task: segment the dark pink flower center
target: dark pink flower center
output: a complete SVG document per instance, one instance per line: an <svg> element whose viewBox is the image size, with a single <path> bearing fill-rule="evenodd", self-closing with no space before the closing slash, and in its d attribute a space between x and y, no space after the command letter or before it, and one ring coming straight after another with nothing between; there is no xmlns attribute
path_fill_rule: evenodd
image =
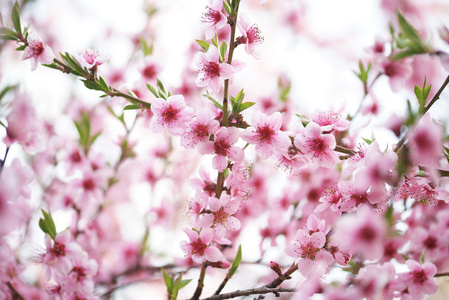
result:
<svg viewBox="0 0 449 300"><path fill-rule="evenodd" d="M377 234L375 230L371 227L370 226L366 226L362 228L359 233L359 237L365 242L371 242L376 238Z"/></svg>
<svg viewBox="0 0 449 300"><path fill-rule="evenodd" d="M247 32L248 44L259 44L263 42L264 40L264 39L261 35L260 29L259 29L257 25L253 25Z"/></svg>
<svg viewBox="0 0 449 300"><path fill-rule="evenodd" d="M225 212L224 211L222 206L218 211L214 213L215 220L215 224L216 223L224 224L227 219L229 215Z"/></svg>
<svg viewBox="0 0 449 300"><path fill-rule="evenodd" d="M358 206L361 204L366 203L368 202L368 198L366 193L364 194L355 194L350 196L351 199L355 200L355 205Z"/></svg>
<svg viewBox="0 0 449 300"><path fill-rule="evenodd" d="M78 150L74 150L70 156L70 160L75 163L77 163L81 162L82 158L81 159L81 155L80 155Z"/></svg>
<svg viewBox="0 0 449 300"><path fill-rule="evenodd" d="M310 242L306 243L308 244L302 245L301 246L301 253L302 251L301 257L303 258L307 258L311 260L315 260L316 256L316 253L318 253L320 249L313 246L314 245Z"/></svg>
<svg viewBox="0 0 449 300"><path fill-rule="evenodd" d="M206 12L203 14L202 18L202 22L207 23L211 23L214 25L218 23L221 19L221 16L219 11L214 10L211 8L207 6L206 8Z"/></svg>
<svg viewBox="0 0 449 300"><path fill-rule="evenodd" d="M228 151L231 146L227 141L226 139L222 139L215 142L214 145L215 154L225 156L227 156L228 152Z"/></svg>
<svg viewBox="0 0 449 300"><path fill-rule="evenodd" d="M30 41L29 40L29 45L33 53L33 56L38 56L42 54L44 50L44 47L42 42L34 40Z"/></svg>
<svg viewBox="0 0 449 300"><path fill-rule="evenodd" d="M266 124L262 127L258 127L257 132L259 141L262 143L266 143L270 144L273 142L272 137L275 133L272 129L268 124Z"/></svg>
<svg viewBox="0 0 449 300"><path fill-rule="evenodd" d="M208 126L204 124L198 123L197 123L193 126L192 131L192 133L202 141L204 141L209 137Z"/></svg>
<svg viewBox="0 0 449 300"><path fill-rule="evenodd" d="M192 241L190 244L192 248L193 248L192 253L195 254L203 255L207 247L207 245L200 239L202 238L198 238L197 241Z"/></svg>
<svg viewBox="0 0 449 300"><path fill-rule="evenodd" d="M436 249L437 247L437 239L431 236L430 236L425 240L423 241L425 242L423 242L427 249Z"/></svg>
<svg viewBox="0 0 449 300"><path fill-rule="evenodd" d="M203 69L202 69L205 74L206 78L209 78L220 77L220 68L218 63L214 62L207 62L206 64L205 62Z"/></svg>
<svg viewBox="0 0 449 300"><path fill-rule="evenodd" d="M94 190L96 185L95 186L95 182L90 178L88 178L83 181L82 185L85 190Z"/></svg>
<svg viewBox="0 0 449 300"><path fill-rule="evenodd" d="M161 115L164 120L165 123L169 123L177 119L178 110L174 108L170 105L169 107L165 109L165 110Z"/></svg>
<svg viewBox="0 0 449 300"><path fill-rule="evenodd" d="M411 273L412 277L412 282L416 284L422 285L427 279L427 276L425 275L424 270L420 270L422 271L415 271Z"/></svg>
<svg viewBox="0 0 449 300"><path fill-rule="evenodd" d="M387 76L390 77L397 75L398 71L396 65L393 63L389 63L384 67L384 71Z"/></svg>
<svg viewBox="0 0 449 300"><path fill-rule="evenodd" d="M57 257L64 256L65 256L65 245L63 244L61 244L55 241L54 244L53 248L50 249L49 252Z"/></svg>
<svg viewBox="0 0 449 300"><path fill-rule="evenodd" d="M150 79L155 78L157 74L156 70L154 66L155 65L148 65L143 69L142 74L145 78Z"/></svg>
<svg viewBox="0 0 449 300"><path fill-rule="evenodd" d="M414 142L417 147L419 151L423 152L428 151L431 149L432 149L432 141L427 133L423 131L419 131L413 138Z"/></svg>
<svg viewBox="0 0 449 300"><path fill-rule="evenodd" d="M84 280L86 277L86 272L84 268L82 267L74 267L72 270L72 271L75 275L76 279L76 281L80 282Z"/></svg>
<svg viewBox="0 0 449 300"><path fill-rule="evenodd" d="M318 156L320 156L326 149L327 148L325 143L324 143L323 139L319 138L315 138L313 139L308 141L306 145L310 152L313 152L315 157Z"/></svg>

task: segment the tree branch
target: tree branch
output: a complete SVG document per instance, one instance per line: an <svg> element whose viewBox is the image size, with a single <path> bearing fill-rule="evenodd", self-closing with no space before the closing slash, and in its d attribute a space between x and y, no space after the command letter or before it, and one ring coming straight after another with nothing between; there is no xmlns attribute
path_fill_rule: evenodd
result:
<svg viewBox="0 0 449 300"><path fill-rule="evenodd" d="M234 292L219 295L215 295L201 300L212 300L229 299L244 296L262 294L267 294L272 293L276 295L278 297L280 293L291 293L295 291L294 289L290 288L269 288L265 286L264 287L254 288L255 289L242 290L238 290Z"/></svg>

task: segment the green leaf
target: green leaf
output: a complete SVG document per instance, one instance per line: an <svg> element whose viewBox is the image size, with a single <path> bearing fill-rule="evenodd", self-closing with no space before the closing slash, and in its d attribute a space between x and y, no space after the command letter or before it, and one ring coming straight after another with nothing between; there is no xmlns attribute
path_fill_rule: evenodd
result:
<svg viewBox="0 0 449 300"><path fill-rule="evenodd" d="M159 96L157 91L156 88L149 84L146 84L146 85L148 89L154 96L158 98Z"/></svg>
<svg viewBox="0 0 449 300"><path fill-rule="evenodd" d="M55 224L52 217L50 212L48 213L41 209L42 213L43 213L44 219L41 218L39 221L39 226L43 232L49 234L52 239L54 240L57 234Z"/></svg>
<svg viewBox="0 0 449 300"><path fill-rule="evenodd" d="M167 274L163 268L161 269L162 271L163 276L167 289L167 291L170 296L172 295L173 287L173 279Z"/></svg>
<svg viewBox="0 0 449 300"><path fill-rule="evenodd" d="M425 256L424 252L421 252L421 253L419 257L419 262L422 264L424 264L425 260Z"/></svg>
<svg viewBox="0 0 449 300"><path fill-rule="evenodd" d="M224 40L221 44L219 51L220 49L220 59L221 61L225 61L225 57L227 52L227 44Z"/></svg>
<svg viewBox="0 0 449 300"><path fill-rule="evenodd" d="M232 97L231 96L231 100L233 100L232 107L232 111L235 113L239 113L241 111L240 108L245 95L242 89L237 95L235 99Z"/></svg>
<svg viewBox="0 0 449 300"><path fill-rule="evenodd" d="M164 94L166 94L165 89L162 83L158 77L157 80L157 86L159 90L160 91Z"/></svg>
<svg viewBox="0 0 449 300"><path fill-rule="evenodd" d="M14 50L18 51L21 51L25 50L26 46L24 45L18 47Z"/></svg>
<svg viewBox="0 0 449 300"><path fill-rule="evenodd" d="M192 280L193 279L185 279L187 280L182 280L181 282L180 289L184 287L189 284Z"/></svg>
<svg viewBox="0 0 449 300"><path fill-rule="evenodd" d="M218 37L216 32L215 35L213 39L211 41L214 46L218 49L219 48L218 43Z"/></svg>
<svg viewBox="0 0 449 300"><path fill-rule="evenodd" d="M102 90L106 92L106 91L110 91L110 89L108 85L104 79L104 78L100 76L99 79L99 83L102 88Z"/></svg>
<svg viewBox="0 0 449 300"><path fill-rule="evenodd" d="M141 42L142 49L144 56L148 56L152 54L154 46L152 42L149 46L146 41L142 36L140 39L140 44Z"/></svg>
<svg viewBox="0 0 449 300"><path fill-rule="evenodd" d="M77 71L82 74L83 74L86 72L81 66L77 60L70 54L67 52L65 52L65 54L60 53L61 57L67 65L68 66L72 69Z"/></svg>
<svg viewBox="0 0 449 300"><path fill-rule="evenodd" d="M241 245L240 245L236 256L232 264L228 274L229 278L231 278L233 276L237 269L242 259L242 252Z"/></svg>
<svg viewBox="0 0 449 300"><path fill-rule="evenodd" d="M182 282L183 281L182 278L183 274L182 272L174 282L173 287L171 298L171 300L176 300L178 295L178 293L181 288Z"/></svg>
<svg viewBox="0 0 449 300"><path fill-rule="evenodd" d="M5 27L1 27L3 28L0 28L0 39L7 40L14 40L19 41L18 34L14 31L9 28Z"/></svg>
<svg viewBox="0 0 449 300"><path fill-rule="evenodd" d="M14 29L15 29L17 33L22 33L20 18L20 11L18 2L16 1L14 6L13 7L11 15L11 18L13 23Z"/></svg>
<svg viewBox="0 0 449 300"><path fill-rule="evenodd" d="M227 2L228 1L223 1L223 5L225 9L229 16L231 14L231 10Z"/></svg>
<svg viewBox="0 0 449 300"><path fill-rule="evenodd" d="M196 40L196 41L200 46L203 50L207 52L210 46L206 41L200 40Z"/></svg>
<svg viewBox="0 0 449 300"><path fill-rule="evenodd" d="M83 79L85 80L82 80L85 86L89 89L101 91L103 91L103 87L101 86L99 82L91 80Z"/></svg>
<svg viewBox="0 0 449 300"><path fill-rule="evenodd" d="M254 104L255 106L255 102L245 102L240 105L238 113L239 113L253 106Z"/></svg>
<svg viewBox="0 0 449 300"><path fill-rule="evenodd" d="M0 91L0 103L1 101L6 94L10 91L16 90L15 89L19 86L17 85L11 85L7 86Z"/></svg>
<svg viewBox="0 0 449 300"><path fill-rule="evenodd" d="M205 94L201 95L207 98L218 108L222 110L223 110L223 107L214 97L207 93L208 94Z"/></svg>
<svg viewBox="0 0 449 300"><path fill-rule="evenodd" d="M134 110L142 108L138 105L132 104L134 105L129 105L125 106L123 110Z"/></svg>

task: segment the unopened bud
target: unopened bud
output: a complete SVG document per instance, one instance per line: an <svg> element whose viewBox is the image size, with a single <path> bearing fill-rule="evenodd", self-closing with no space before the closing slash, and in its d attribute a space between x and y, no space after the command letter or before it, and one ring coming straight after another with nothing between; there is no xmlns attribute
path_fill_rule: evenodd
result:
<svg viewBox="0 0 449 300"><path fill-rule="evenodd" d="M279 264L278 264L275 262L274 261L270 261L270 267L273 271L277 273L278 276L282 276L282 274L283 276L282 271L280 267Z"/></svg>

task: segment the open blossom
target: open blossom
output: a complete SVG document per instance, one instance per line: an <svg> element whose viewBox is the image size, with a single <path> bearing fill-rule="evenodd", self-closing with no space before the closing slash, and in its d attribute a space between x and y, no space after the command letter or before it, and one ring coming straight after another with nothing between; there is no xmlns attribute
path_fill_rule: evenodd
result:
<svg viewBox="0 0 449 300"><path fill-rule="evenodd" d="M193 230L189 228L184 228L184 232L186 233L189 238L190 242L185 241L181 241L180 246L187 256L193 258L191 259L197 263L202 263L206 261L215 262L219 261L223 256L220 250L216 247L211 245L213 237L213 230L209 228L203 229L199 232Z"/></svg>
<svg viewBox="0 0 449 300"><path fill-rule="evenodd" d="M308 230L302 229L297 231L294 241L287 246L285 250L286 254L292 257L298 257L302 258L298 263L298 270L305 276L309 276L313 271L324 273L334 260L331 254L323 248L327 239L323 232L313 232L311 235Z"/></svg>
<svg viewBox="0 0 449 300"><path fill-rule="evenodd" d="M211 197L208 202L209 209L212 213L205 214L201 220L201 224L205 227L213 227L215 236L218 240L224 238L228 230L230 231L234 231L239 229L241 225L239 220L231 215L235 214L240 207L240 202L236 200L232 200L230 196L222 195L220 199L214 198L216 197Z"/></svg>
<svg viewBox="0 0 449 300"><path fill-rule="evenodd" d="M68 274L73 267L71 259L74 259L82 254L82 248L78 244L74 242L70 242L71 236L69 230L66 230L57 234L54 241L50 238L49 234L45 236L46 252L38 257L38 262L43 263L46 277L50 279L52 274L52 270L56 271L60 274Z"/></svg>
<svg viewBox="0 0 449 300"><path fill-rule="evenodd" d="M186 106L183 95L172 95L166 100L159 98L155 99L151 105L151 109L154 114L150 124L150 127L153 132L161 132L165 127L173 136L179 136L183 134L187 126L187 124L193 116L193 109Z"/></svg>
<svg viewBox="0 0 449 300"><path fill-rule="evenodd" d="M239 133L239 128L231 128L223 127L218 130L214 136L214 141L209 141L201 145L198 150L202 154L216 154L212 161L212 166L220 172L223 172L226 168L228 164L227 159L229 159L234 162L239 162L243 161L244 157L243 149L242 149L233 145L238 141L240 131Z"/></svg>
<svg viewBox="0 0 449 300"><path fill-rule="evenodd" d="M435 265L431 263L425 263L421 265L417 262L411 259L406 261L406 263L410 271L407 273L398 273L398 280L397 284L403 289L401 290L406 290L411 299L423 299L425 295L433 294L437 292L438 286L433 278L436 273L437 269Z"/></svg>
<svg viewBox="0 0 449 300"><path fill-rule="evenodd" d="M86 68L87 69L94 69L108 60L110 58L103 51L89 48L85 50L77 56L78 61L82 67Z"/></svg>
<svg viewBox="0 0 449 300"><path fill-rule="evenodd" d="M261 35L260 30L256 24L251 23L248 17L245 13L241 13L237 24L239 31L243 34L236 40L240 43L245 44L245 49L248 54L252 55L255 59L260 59L260 52L259 45L263 42L264 38Z"/></svg>
<svg viewBox="0 0 449 300"><path fill-rule="evenodd" d="M280 131L282 124L282 116L280 112L276 112L267 117L266 115L260 112L253 115L252 120L253 125L243 131L240 135L242 139L251 144L256 144L256 151L259 156L264 159L269 158L273 153L277 152L286 151L291 144L291 140L286 133Z"/></svg>
<svg viewBox="0 0 449 300"><path fill-rule="evenodd" d="M203 27L204 25L206 39L212 39L217 31L219 29L223 28L227 23L227 19L225 15L221 12L223 8L223 0L209 0L209 4L206 8L206 12L202 16Z"/></svg>
<svg viewBox="0 0 449 300"><path fill-rule="evenodd" d="M219 63L219 54L218 49L214 46L210 46L206 53L199 52L195 58L197 67L200 69L198 76L195 82L198 87L209 87L213 93L218 93L222 86L225 79L229 79L233 75L235 71L234 67L226 63Z"/></svg>
<svg viewBox="0 0 449 300"><path fill-rule="evenodd" d="M334 131L332 130L339 131L344 131L348 129L350 125L349 121L345 119L341 119L341 115L335 113L330 111L321 111L317 112L311 116L311 120L316 123L321 127L322 131L329 132Z"/></svg>
<svg viewBox="0 0 449 300"><path fill-rule="evenodd" d="M52 50L48 45L44 45L39 36L33 32L29 34L27 41L28 45L24 48L24 54L22 59L25 60L30 59L32 71L36 70L38 63L45 64L51 64L55 58L54 54Z"/></svg>
<svg viewBox="0 0 449 300"><path fill-rule="evenodd" d="M388 59L380 63L383 73L389 77L389 84L393 92L399 92L404 85L406 79L410 78L412 74L412 69L409 59L404 59L395 61Z"/></svg>
<svg viewBox="0 0 449 300"><path fill-rule="evenodd" d="M196 120L190 123L181 138L181 145L187 148L191 148L196 146L200 143L208 142L209 136L217 131L219 127L219 122L215 118L214 114L207 108L202 108L198 113Z"/></svg>
<svg viewBox="0 0 449 300"><path fill-rule="evenodd" d="M336 141L334 136L330 134L323 134L321 129L319 125L314 122L310 122L305 128L305 129L296 136L294 140L294 144L304 155L311 163L313 167L314 166L331 167L335 163L339 162L339 157L337 153L332 150L336 147Z"/></svg>

